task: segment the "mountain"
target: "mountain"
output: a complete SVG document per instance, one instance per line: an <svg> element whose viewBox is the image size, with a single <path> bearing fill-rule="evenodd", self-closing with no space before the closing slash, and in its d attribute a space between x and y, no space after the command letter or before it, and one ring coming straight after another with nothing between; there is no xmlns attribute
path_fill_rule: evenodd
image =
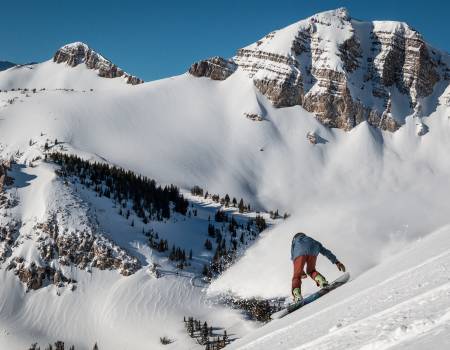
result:
<svg viewBox="0 0 450 350"><path fill-rule="evenodd" d="M194 63L186 74L146 83L128 74L82 42L63 46L47 61L0 72L0 189L0 329L0 346L11 349L26 349L36 342L41 346L61 340L79 349L92 348L96 341L100 349L206 348L190 337L189 316L213 326L215 338L227 330L230 339L241 338L229 347L272 349L285 342L287 348L304 344L299 334L310 334L307 343L343 347L347 337L354 348L382 341L378 333L390 341L399 338L403 345L414 340L439 345L439 332L446 332L448 241L450 155L450 92L447 73L448 55L428 45L420 35L404 23L383 21L364 22L351 18L345 9L324 12L269 34L229 59L217 57ZM303 312L264 327L223 301L257 311L271 300L289 300L291 265L289 254L290 239L297 231L305 231L331 249L347 266L353 278L347 286L312 304ZM318 267L330 280L338 275L336 268L319 257ZM390 325L383 334L369 331L383 322ZM367 344L353 334L355 329L369 339ZM410 319L401 323L410 307L415 309ZM316 288L305 281L304 294Z"/></svg>
<svg viewBox="0 0 450 350"><path fill-rule="evenodd" d="M13 63L8 61L0 61L0 71L2 71L10 68L15 66L17 65Z"/></svg>
<svg viewBox="0 0 450 350"><path fill-rule="evenodd" d="M14 89L81 89L102 88L109 89L126 84L135 85L143 83L143 80L126 72L83 43L77 42L76 43L68 44L58 49L50 60L41 63L33 64L26 64L17 66L13 69L3 73L0 85L0 88L9 90ZM99 77L104 79L97 79Z"/></svg>
<svg viewBox="0 0 450 350"><path fill-rule="evenodd" d="M406 116L413 114L419 117L429 114L436 109L437 98L446 88L450 79L449 56L429 46L419 33L404 23L388 21L364 22L351 18L346 9L342 8L318 14L279 30L273 31L253 44L239 50L235 57L228 60L218 57L196 63L188 70L195 76L206 76L216 80L223 80L229 77L238 67L245 71L260 93L264 95L277 107L300 105L306 110L313 113L324 125L349 130L364 121L383 130L395 131L404 123Z"/></svg>
<svg viewBox="0 0 450 350"><path fill-rule="evenodd" d="M143 83L143 80L140 79L127 73L99 54L90 48L85 44L81 42L77 42L68 44L60 48L55 54L52 60L58 64L65 63L73 68L80 64L84 64L88 69L98 70L98 75L101 77L110 78L123 77L128 84L134 85Z"/></svg>

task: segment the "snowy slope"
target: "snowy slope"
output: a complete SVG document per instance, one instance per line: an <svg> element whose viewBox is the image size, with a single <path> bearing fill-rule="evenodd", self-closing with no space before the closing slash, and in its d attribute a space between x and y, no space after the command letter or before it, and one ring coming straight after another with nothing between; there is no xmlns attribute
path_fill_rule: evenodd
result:
<svg viewBox="0 0 450 350"><path fill-rule="evenodd" d="M39 265L45 264L38 250L41 237L36 233L35 225L48 219L56 211L60 217L58 223L61 227L59 237L69 236L71 232L89 232L88 220L93 219L98 225L94 234L112 242L111 249L118 249L114 245L118 245L139 259L143 267L130 276L122 276L115 270L100 270L96 268L79 269L75 266L65 266L53 260L52 267L62 269L63 273L76 281L75 287L63 285L59 286L52 285L36 290L26 290L5 263L0 271L2 286L0 290L0 346L11 349L24 349L36 341L42 345L54 342L59 339L80 349L91 348L95 342L103 349L143 349L161 346L159 337L166 336L175 341L167 348L179 349L202 348L190 338L184 328L183 316L195 316L220 329L227 329L230 335L238 338L256 326L245 321L239 313L209 302L203 290L205 284L199 272L208 258L208 253L203 247L208 217L214 215L217 205L193 198L193 204L199 213L194 219L175 215L169 222L151 222L144 226L146 230L153 229L170 242L194 251L192 267L182 271L175 268L165 255L150 249L142 232L143 225L134 214L128 220L117 213L117 209L110 199L98 196L78 183L65 184L55 176L53 165L37 161L33 167L16 168L9 174L14 177L17 190L12 189L19 204L5 213L22 223L16 244L9 261L15 257L23 257L27 263L34 261ZM158 263L160 276L156 278L152 267ZM133 227L129 227L132 220L137 224Z"/></svg>
<svg viewBox="0 0 450 350"><path fill-rule="evenodd" d="M425 346L428 338L438 347L446 348L434 334L448 334L448 228L429 234L449 223L450 129L450 90L446 81L439 82L419 116L402 107L405 99L392 93L393 107L409 111L403 126L395 132L383 131L363 121L350 131L327 128L300 105L278 109L257 89L247 70L240 67L224 81L216 81L187 74L135 86L127 85L122 78L105 79L84 65L70 66L50 60L39 64L17 67L0 72L0 159L14 158L19 162L13 173L17 183L8 192L20 205L4 212L1 223L20 222L19 243L12 256L41 263L34 227L60 208L66 215L60 225L69 231L88 227L119 254L136 258L142 266L134 275L124 277L118 271L82 270L72 267L61 267L67 275L77 280L77 288L49 286L29 293L4 263L0 271L0 293L0 347L22 349L34 342L47 343L61 339L80 348L90 348L96 340L101 348L114 349L158 348L160 336L166 335L177 340L166 348L202 348L185 333L182 317L193 315L230 331L237 337L249 335L230 347L271 349L313 345L305 342L302 333L314 334L307 340L321 347L371 347L408 346L410 338ZM190 198L201 214L196 218L150 223L145 228L153 228L169 239L195 250L193 268L178 276L172 262L148 248L140 225L133 226L118 213L112 202L95 194L76 183L65 185L55 176L53 167L34 158L41 156L44 143L94 161L108 162L156 179L161 184L175 184L186 190L198 184L210 192L245 198L258 210L278 210L292 214L290 218L268 229L241 259L208 287L208 296L198 276L200 268L212 255L202 249L209 217L213 215L218 206ZM257 325L236 311L210 304L209 295L228 294L243 297L288 297L290 293L291 263L289 259L290 240L297 231L305 231L320 240L346 264L354 278L351 283L298 313L253 332ZM262 45L267 52L285 54L301 22L276 32ZM327 52L336 55L336 45L346 37L323 37L318 46L325 52L320 57L337 70L342 70L341 61L329 62ZM318 268L331 280L339 274L335 268L320 258ZM378 22L374 25L381 31L405 30L405 25L392 22ZM155 279L150 270L153 263L161 264L166 273L162 279ZM359 37L366 35L366 24L354 22ZM319 141L314 145L307 138L308 133L314 133ZM410 308L412 315L404 323L398 322ZM384 282L386 275L392 276L392 266L396 266L396 277ZM311 283L305 283L305 294L316 289ZM385 329L374 328L377 322L387 324ZM350 29L345 27L339 35L350 34ZM433 277L425 273L435 266ZM354 74L355 83L364 78ZM60 147L53 146L54 139L59 141ZM360 329L363 338L354 336Z"/></svg>
<svg viewBox="0 0 450 350"><path fill-rule="evenodd" d="M448 272L450 267L450 228L446 226L411 244L402 253L387 259L382 263L317 301L282 319L272 322L229 346L230 349L401 349L447 349L450 345L450 281Z"/></svg>
<svg viewBox="0 0 450 350"><path fill-rule="evenodd" d="M56 64L51 60L41 63L29 65L22 65L14 67L6 71L0 72L1 76L0 81L0 89L4 90L19 89L35 89L39 90L43 88L48 89L75 89L79 90L100 89L113 89L125 85L125 83L122 78L112 79L99 79L95 72L86 68L83 64L75 67L68 67L64 64Z"/></svg>

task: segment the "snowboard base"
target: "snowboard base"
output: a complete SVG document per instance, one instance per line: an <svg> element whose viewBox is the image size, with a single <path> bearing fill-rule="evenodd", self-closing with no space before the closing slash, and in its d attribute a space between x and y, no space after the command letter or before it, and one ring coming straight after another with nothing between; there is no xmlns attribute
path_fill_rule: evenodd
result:
<svg viewBox="0 0 450 350"><path fill-rule="evenodd" d="M297 303L293 303L289 305L285 308L271 315L271 319L278 319L283 317L290 313L295 311L308 304L318 299L322 296L326 294L344 284L349 280L350 274L347 272L341 276L327 286L312 294L305 298L301 301Z"/></svg>

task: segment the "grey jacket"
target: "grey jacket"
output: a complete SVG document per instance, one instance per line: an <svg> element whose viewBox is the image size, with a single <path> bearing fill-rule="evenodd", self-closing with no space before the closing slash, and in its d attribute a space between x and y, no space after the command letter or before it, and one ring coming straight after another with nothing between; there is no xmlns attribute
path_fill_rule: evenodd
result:
<svg viewBox="0 0 450 350"><path fill-rule="evenodd" d="M324 247L321 243L317 241L303 233L297 233L294 237L292 241L291 250L291 259L292 261L299 256L308 255L317 256L319 253L325 256L334 264L335 264L339 261L334 254L329 250Z"/></svg>

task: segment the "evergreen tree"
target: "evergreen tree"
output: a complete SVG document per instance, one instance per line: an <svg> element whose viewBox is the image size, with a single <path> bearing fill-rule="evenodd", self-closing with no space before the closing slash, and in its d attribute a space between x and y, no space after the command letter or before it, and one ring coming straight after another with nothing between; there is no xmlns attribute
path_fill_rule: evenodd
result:
<svg viewBox="0 0 450 350"><path fill-rule="evenodd" d="M230 203L230 198L228 194L226 194L224 200L225 206L228 207Z"/></svg>
<svg viewBox="0 0 450 350"><path fill-rule="evenodd" d="M258 215L257 215L255 219L255 224L259 232L261 232L267 228L267 225L264 218L262 216Z"/></svg>
<svg viewBox="0 0 450 350"><path fill-rule="evenodd" d="M210 240L208 239L207 238L204 244L205 248L208 250L212 250L212 244Z"/></svg>
<svg viewBox="0 0 450 350"><path fill-rule="evenodd" d="M215 229L214 225L209 223L208 226L208 234L209 236L214 238L215 236Z"/></svg>
<svg viewBox="0 0 450 350"><path fill-rule="evenodd" d="M241 198L238 205L239 213L243 213L245 209L244 202L242 198Z"/></svg>

